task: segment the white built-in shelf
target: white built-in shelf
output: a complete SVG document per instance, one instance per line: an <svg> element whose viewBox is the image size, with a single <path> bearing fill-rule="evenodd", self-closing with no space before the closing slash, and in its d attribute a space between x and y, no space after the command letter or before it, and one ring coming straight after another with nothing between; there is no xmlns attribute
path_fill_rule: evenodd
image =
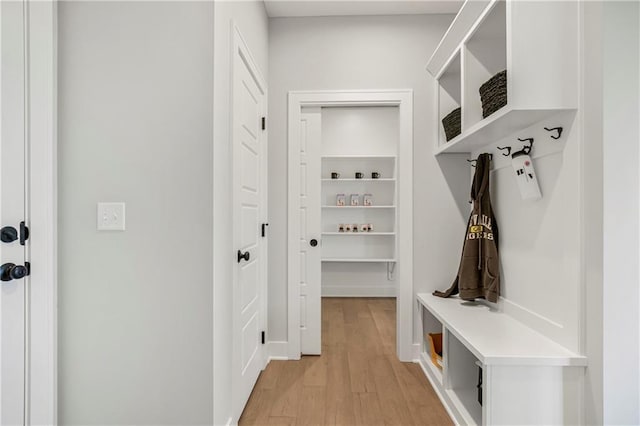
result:
<svg viewBox="0 0 640 426"><path fill-rule="evenodd" d="M421 365L426 369L428 369L432 374L432 378L433 376L442 387L443 383L443 374L441 370L433 364L432 360L428 352L421 352L420 356L422 359Z"/></svg>
<svg viewBox="0 0 640 426"><path fill-rule="evenodd" d="M437 81L439 137L434 151L435 155L447 153L468 153L478 151L508 137L517 137L517 132L564 112L576 111L579 104L578 86L574 84L579 55L568 55L567 52L575 52L579 43L575 28L579 28L579 10L574 2L521 2L509 0L478 0L465 2L428 62L426 69ZM503 69L507 71L507 105L484 119L479 88ZM457 107L461 108L461 134L447 142L441 120Z"/></svg>
<svg viewBox="0 0 640 426"><path fill-rule="evenodd" d="M526 128L550 116L561 112L574 110L570 108L542 109L512 109L507 105L488 117L477 123L470 128L448 142L440 145L435 151L435 155L447 153L468 153L479 149L522 129Z"/></svg>
<svg viewBox="0 0 640 426"><path fill-rule="evenodd" d="M432 75L437 75L443 68L451 56L451 52L455 51L463 41L467 38L469 31L483 14L490 1L488 0L475 0L473 1L465 2L458 13L428 61L426 68Z"/></svg>
<svg viewBox="0 0 640 426"><path fill-rule="evenodd" d="M490 308L483 303L466 302L457 297L445 298L436 297L430 294L422 293L417 295L418 301L483 364L488 365L507 365L572 366L586 366L587 361L586 357L574 353L504 313Z"/></svg>
<svg viewBox="0 0 640 426"><path fill-rule="evenodd" d="M481 407L477 402L477 390L474 388L465 388L461 389L445 389L447 396L458 410L463 419L465 424L470 425L482 425L482 414Z"/></svg>
<svg viewBox="0 0 640 426"><path fill-rule="evenodd" d="M382 205L364 206L337 206L325 205L321 207L324 209L395 209L396 207L391 205L381 206Z"/></svg>
<svg viewBox="0 0 640 426"><path fill-rule="evenodd" d="M324 159L394 159L398 157L395 155L322 155L321 158Z"/></svg>
<svg viewBox="0 0 640 426"><path fill-rule="evenodd" d="M342 262L347 263L378 263L395 262L396 260L392 258L322 258L322 262L333 262L337 263Z"/></svg>
<svg viewBox="0 0 640 426"><path fill-rule="evenodd" d="M396 179L392 178L380 178L376 179L368 178L357 179L353 178L343 178L335 179L327 178L323 178L322 181L325 182L374 182L378 181L385 182L395 182Z"/></svg>
<svg viewBox="0 0 640 426"><path fill-rule="evenodd" d="M325 236L393 236L397 234L394 232L323 232L322 235Z"/></svg>

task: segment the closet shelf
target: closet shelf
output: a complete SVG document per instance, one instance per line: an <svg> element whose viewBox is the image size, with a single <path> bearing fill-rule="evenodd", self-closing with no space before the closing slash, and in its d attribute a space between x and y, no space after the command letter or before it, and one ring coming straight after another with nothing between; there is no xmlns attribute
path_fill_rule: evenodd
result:
<svg viewBox="0 0 640 426"><path fill-rule="evenodd" d="M342 262L347 263L379 263L396 262L396 259L390 258L322 258L322 262L333 262L338 263Z"/></svg>
<svg viewBox="0 0 640 426"><path fill-rule="evenodd" d="M392 178L380 178L376 179L368 178L359 179L351 178L344 178L334 179L328 178L324 178L320 181L327 182L375 182L379 181L384 182L395 182L396 179Z"/></svg>
<svg viewBox="0 0 640 426"><path fill-rule="evenodd" d="M394 232L323 232L322 235L325 236L393 236L397 234Z"/></svg>
<svg viewBox="0 0 640 426"><path fill-rule="evenodd" d="M394 159L398 156L394 155L322 155L321 158L324 159Z"/></svg>
<svg viewBox="0 0 640 426"><path fill-rule="evenodd" d="M389 205L381 206L383 205L365 206L339 206L325 205L321 207L324 209L394 209L397 207Z"/></svg>
<svg viewBox="0 0 640 426"><path fill-rule="evenodd" d="M523 109L514 109L507 105L490 116L477 123L450 141L439 146L435 151L434 155L438 155L448 153L469 153L495 142L532 125L554 114L569 111L576 111L572 108Z"/></svg>
<svg viewBox="0 0 640 426"><path fill-rule="evenodd" d="M503 365L522 366L526 365L553 366L587 366L587 358L572 352L506 314L492 309L481 303L467 303L457 297L441 298L425 293L421 293L417 295L418 301L484 365Z"/></svg>

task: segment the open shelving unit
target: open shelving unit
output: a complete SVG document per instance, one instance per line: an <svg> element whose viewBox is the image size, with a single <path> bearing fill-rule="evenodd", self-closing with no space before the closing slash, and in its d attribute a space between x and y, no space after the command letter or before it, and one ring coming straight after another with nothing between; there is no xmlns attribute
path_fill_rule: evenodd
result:
<svg viewBox="0 0 640 426"><path fill-rule="evenodd" d="M321 160L322 234L322 262L331 263L388 263L395 262L396 254L396 156L390 155L324 155ZM358 225L363 224L372 224L374 231L369 232L338 232L340 224ZM336 206L337 194L344 194L348 205L351 194L358 194L361 206ZM364 207L362 198L364 194L372 194L374 205ZM380 177L376 179L370 178L372 172L380 172ZM336 179L331 178L331 172L339 173L340 177ZM355 172L363 173L365 177L356 179Z"/></svg>
<svg viewBox="0 0 640 426"><path fill-rule="evenodd" d="M572 80L578 65L576 51L577 41L570 29L578 26L575 5L550 2L520 2L509 0L481 0L466 2L427 64L427 69L437 80L439 134L434 152L435 156L446 153L469 153L508 136L555 114L576 109L578 104L578 88ZM507 105L483 119L479 87L501 70L507 70ZM442 118L457 107L461 107L461 134L447 142L442 125Z"/></svg>
<svg viewBox="0 0 640 426"><path fill-rule="evenodd" d="M580 34L580 8L577 2L544 2L509 0L468 0L463 5L426 65L427 71L433 76L438 133L433 132L434 154L493 152L495 158L499 151L494 149L506 139L530 137L522 133L543 120L554 121L577 110L579 104ZM581 383L587 359L556 342L569 342L559 337L557 330L544 324L536 312L530 311L506 298L496 304L464 301L456 297L445 299L421 292L416 298L422 313L423 333L443 333L442 370L432 362L428 340L424 339L419 362L439 397L457 424L539 424L578 424L581 420L580 408L584 405ZM479 88L502 70L506 70L507 102L503 107L484 118ZM461 108L461 133L447 142L441 120L456 107ZM479 367L482 375L482 404L478 401ZM519 284L508 282L511 289Z"/></svg>
<svg viewBox="0 0 640 426"><path fill-rule="evenodd" d="M562 424L567 414L557 403L543 404L565 393L567 384L557 378L565 376L570 377L572 373L565 370L586 367L586 357L574 353L504 313L481 303L466 302L456 297L446 299L422 293L417 295L418 302L422 308L422 325L424 333L443 333L443 354L444 367L440 371L431 361L430 348L425 339L419 361L425 373L458 422L462 424ZM478 367L482 366L482 406L478 400ZM517 380L504 379L517 376ZM530 402L539 401L540 405Z"/></svg>

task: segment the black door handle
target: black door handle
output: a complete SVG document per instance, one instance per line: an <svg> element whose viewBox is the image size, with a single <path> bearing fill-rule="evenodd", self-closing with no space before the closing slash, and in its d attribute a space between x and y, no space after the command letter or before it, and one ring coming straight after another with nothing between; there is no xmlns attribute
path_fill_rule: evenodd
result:
<svg viewBox="0 0 640 426"><path fill-rule="evenodd" d="M248 251L244 253L243 254L241 250L238 250L237 255L237 262L240 263L243 258L245 261L249 261L250 259L250 252Z"/></svg>
<svg viewBox="0 0 640 426"><path fill-rule="evenodd" d="M0 240L5 243L10 243L17 240L18 238L18 232L15 227L10 226L6 226L0 229Z"/></svg>
<svg viewBox="0 0 640 426"><path fill-rule="evenodd" d="M21 279L29 275L30 275L30 266L29 262L25 262L24 266L20 265L16 265L12 263L6 263L0 266L0 281L11 281L15 279Z"/></svg>
<svg viewBox="0 0 640 426"><path fill-rule="evenodd" d="M29 230L24 221L20 223L20 232L15 228L11 226L6 226L0 229L0 241L6 243L10 243L19 239L20 239L20 244L24 246L29 237Z"/></svg>
<svg viewBox="0 0 640 426"><path fill-rule="evenodd" d="M312 247L316 247L318 245L318 241L316 239L312 239L310 240L310 244Z"/></svg>

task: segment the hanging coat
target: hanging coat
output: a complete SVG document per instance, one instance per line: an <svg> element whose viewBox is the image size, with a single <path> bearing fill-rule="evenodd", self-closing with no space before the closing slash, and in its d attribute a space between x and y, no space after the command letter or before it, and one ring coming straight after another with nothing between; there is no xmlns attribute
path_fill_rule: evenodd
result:
<svg viewBox="0 0 640 426"><path fill-rule="evenodd" d="M473 207L467 226L466 236L463 247L461 260L457 275L451 287L445 292L436 291L432 294L441 297L449 297L458 293L463 300L473 300L477 298L484 298L491 302L497 302L500 292L500 277L498 247L498 230L491 204L489 187L490 175L490 155L485 153L478 156L471 192Z"/></svg>

